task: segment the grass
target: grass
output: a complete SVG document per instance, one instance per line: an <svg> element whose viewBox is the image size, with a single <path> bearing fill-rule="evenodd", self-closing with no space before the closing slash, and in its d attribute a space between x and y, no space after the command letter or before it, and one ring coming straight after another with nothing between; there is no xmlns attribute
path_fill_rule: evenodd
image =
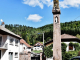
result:
<svg viewBox="0 0 80 60"><path fill-rule="evenodd" d="M43 52L41 50L37 51L38 50L35 50L31 52L38 53Z"/></svg>

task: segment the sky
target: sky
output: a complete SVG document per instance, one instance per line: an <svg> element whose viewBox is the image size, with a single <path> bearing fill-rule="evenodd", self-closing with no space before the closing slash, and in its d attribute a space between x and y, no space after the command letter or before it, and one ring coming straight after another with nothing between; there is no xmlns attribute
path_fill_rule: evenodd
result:
<svg viewBox="0 0 80 60"><path fill-rule="evenodd" d="M17 24L24 25L36 28L49 24L53 23L53 16L52 12L53 6L53 0L0 0L0 25L3 20L5 23L6 24ZM61 11L60 20L61 23L73 21L77 20L76 21L80 20L80 0L59 0L59 6Z"/></svg>

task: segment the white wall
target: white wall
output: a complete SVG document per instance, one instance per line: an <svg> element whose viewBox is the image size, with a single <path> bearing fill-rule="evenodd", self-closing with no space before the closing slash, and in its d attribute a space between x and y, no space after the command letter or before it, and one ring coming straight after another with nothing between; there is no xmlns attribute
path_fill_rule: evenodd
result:
<svg viewBox="0 0 80 60"><path fill-rule="evenodd" d="M19 48L20 50L19 46L20 48L20 42L17 38L18 42L18 46L15 46L15 42L16 38L9 36L8 37L8 43L9 41L8 48L8 52L13 52L13 60L19 60ZM10 45L10 41L9 43L11 37L12 38L14 39L13 44L14 45ZM18 58L15 58L15 54L17 51L18 55Z"/></svg>
<svg viewBox="0 0 80 60"><path fill-rule="evenodd" d="M66 51L74 51L75 49L73 45L73 50L69 50L69 44L70 42L62 42L60 43L65 43L67 46ZM73 43L79 43L77 42L71 42ZM53 48L52 49L53 51Z"/></svg>
<svg viewBox="0 0 80 60"><path fill-rule="evenodd" d="M46 60L53 60L53 57L49 58L46 58Z"/></svg>
<svg viewBox="0 0 80 60"><path fill-rule="evenodd" d="M33 47L33 50L42 50L42 48L40 47Z"/></svg>
<svg viewBox="0 0 80 60"><path fill-rule="evenodd" d="M24 45L20 44L20 52L24 51L23 50L23 46Z"/></svg>
<svg viewBox="0 0 80 60"><path fill-rule="evenodd" d="M30 52L31 52L31 48L27 48L27 51Z"/></svg>
<svg viewBox="0 0 80 60"><path fill-rule="evenodd" d="M9 60L9 52L13 52L13 60L19 60L19 49L20 41L18 41L18 46L15 46L15 39L17 38L11 37L14 39L13 44L14 45L10 45L10 41L9 43L10 39L11 36L7 35L2 35L3 39L4 44L5 43L8 43L8 47L7 50L3 49L1 51L1 56L2 54L1 60ZM15 58L15 53L18 52L18 58Z"/></svg>
<svg viewBox="0 0 80 60"><path fill-rule="evenodd" d="M67 46L66 51L74 51L75 49L73 45L73 50L69 50L69 43L71 42L64 42ZM79 43L77 42L72 42L75 43ZM61 43L63 43L62 41Z"/></svg>
<svg viewBox="0 0 80 60"><path fill-rule="evenodd" d="M20 52L27 52L25 53L30 52L31 52L31 47L30 49L24 44L20 44ZM25 50L24 48L25 46Z"/></svg>
<svg viewBox="0 0 80 60"><path fill-rule="evenodd" d="M3 47L0 48L1 52L1 60L6 60L7 59L8 60L8 50L5 50L4 48L5 44L9 43L8 42L7 37L7 35L2 35L0 33L0 36L2 36L2 42L0 42L4 44ZM2 48L4 49L1 49Z"/></svg>

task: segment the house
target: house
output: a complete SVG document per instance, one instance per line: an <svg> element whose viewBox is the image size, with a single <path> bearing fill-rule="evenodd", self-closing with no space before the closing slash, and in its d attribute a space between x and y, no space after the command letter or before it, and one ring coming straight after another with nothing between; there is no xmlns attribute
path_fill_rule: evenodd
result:
<svg viewBox="0 0 80 60"><path fill-rule="evenodd" d="M28 43L27 44L25 40L21 39L20 42L20 53L25 53L28 54L26 53L31 52L31 47Z"/></svg>
<svg viewBox="0 0 80 60"><path fill-rule="evenodd" d="M42 44L39 42L38 42L34 45L33 50L42 50L43 48L43 44Z"/></svg>
<svg viewBox="0 0 80 60"><path fill-rule="evenodd" d="M74 51L75 50L74 46L70 46L69 43L71 42L76 43L80 43L80 39L79 39L75 36L67 34L62 34L61 37L61 44L62 42L66 43L67 46L66 51ZM48 45L53 44L53 39L48 41L43 45L48 46L50 46Z"/></svg>
<svg viewBox="0 0 80 60"><path fill-rule="evenodd" d="M20 43L20 39L22 38L9 30L5 28L4 23L2 27L0 24L0 60L19 60L19 53L20 47L19 49Z"/></svg>

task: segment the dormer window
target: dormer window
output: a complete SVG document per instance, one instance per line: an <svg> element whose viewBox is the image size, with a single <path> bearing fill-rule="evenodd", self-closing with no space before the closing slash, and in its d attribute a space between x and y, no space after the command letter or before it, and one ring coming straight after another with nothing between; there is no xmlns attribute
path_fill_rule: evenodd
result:
<svg viewBox="0 0 80 60"><path fill-rule="evenodd" d="M58 17L56 15L55 19L55 23L58 23Z"/></svg>

